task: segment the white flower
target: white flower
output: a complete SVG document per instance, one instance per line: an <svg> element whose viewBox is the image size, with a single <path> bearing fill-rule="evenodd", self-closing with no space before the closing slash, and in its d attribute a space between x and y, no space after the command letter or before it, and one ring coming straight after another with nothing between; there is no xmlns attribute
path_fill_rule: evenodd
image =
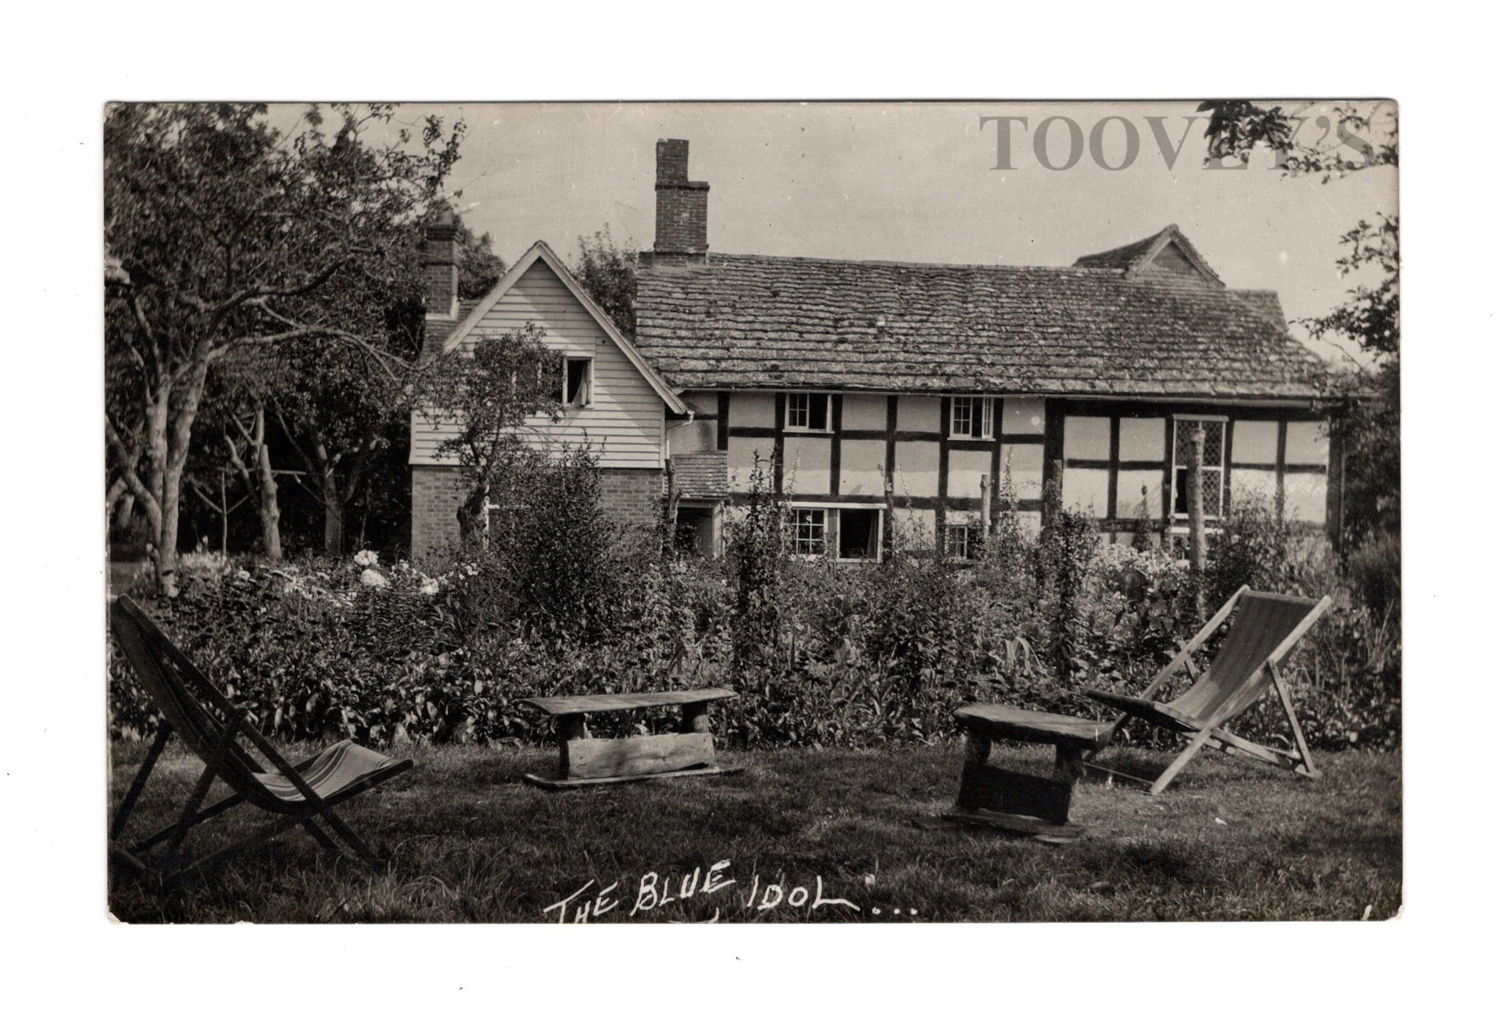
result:
<svg viewBox="0 0 1500 1012"><path fill-rule="evenodd" d="M378 554L372 550L367 549L361 551L354 556L354 562L361 567L369 567L375 565L378 561Z"/></svg>
<svg viewBox="0 0 1500 1012"><path fill-rule="evenodd" d="M437 580L429 577L423 581L418 591L424 595L431 596L436 595L440 589L440 585Z"/></svg>
<svg viewBox="0 0 1500 1012"><path fill-rule="evenodd" d="M366 569L361 573L360 582L365 586L377 588L388 586L388 581L386 577L373 569Z"/></svg>
<svg viewBox="0 0 1500 1012"><path fill-rule="evenodd" d="M235 579L243 581L248 581L252 579L251 574L246 570L242 568L235 573Z"/></svg>

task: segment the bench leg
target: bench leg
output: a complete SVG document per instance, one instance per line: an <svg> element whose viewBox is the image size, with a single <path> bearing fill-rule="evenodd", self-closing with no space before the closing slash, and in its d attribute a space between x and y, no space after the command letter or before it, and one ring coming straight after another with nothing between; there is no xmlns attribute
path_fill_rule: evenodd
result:
<svg viewBox="0 0 1500 1012"><path fill-rule="evenodd" d="M971 729L966 733L965 764L982 765L986 763L991 750L992 743L990 738L987 734Z"/></svg>
<svg viewBox="0 0 1500 1012"><path fill-rule="evenodd" d="M992 767L986 763L992 742L988 736L971 730L968 734L965 759L956 812L946 818L1029 834L1050 843L1069 842L1082 836L1083 829L1068 821L1073 787L1083 771L1083 749L1072 746L1058 746L1051 778Z"/></svg>
<svg viewBox="0 0 1500 1012"><path fill-rule="evenodd" d="M708 709L708 701L683 704L680 727L680 732L685 734L692 733L707 733L711 731Z"/></svg>
<svg viewBox="0 0 1500 1012"><path fill-rule="evenodd" d="M567 741L590 737L586 714L566 714L558 718L557 731L560 751L559 762L559 775L565 778L569 776Z"/></svg>
<svg viewBox="0 0 1500 1012"><path fill-rule="evenodd" d="M1060 782L1067 783L1070 788L1076 781L1082 777L1084 769L1084 749L1075 746L1057 745L1054 772L1054 779Z"/></svg>

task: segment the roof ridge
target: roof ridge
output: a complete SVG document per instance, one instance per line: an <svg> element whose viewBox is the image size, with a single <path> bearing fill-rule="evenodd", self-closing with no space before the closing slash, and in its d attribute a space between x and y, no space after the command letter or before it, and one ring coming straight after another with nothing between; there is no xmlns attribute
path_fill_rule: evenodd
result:
<svg viewBox="0 0 1500 1012"><path fill-rule="evenodd" d="M712 266L715 258L728 258L754 260L792 261L819 264L844 264L862 266L881 266L919 269L1057 271L1072 273L1093 273L1119 275L1123 273L1122 268L1066 265L1016 264L985 264L845 258L753 253L730 253L715 251L709 253L708 265Z"/></svg>

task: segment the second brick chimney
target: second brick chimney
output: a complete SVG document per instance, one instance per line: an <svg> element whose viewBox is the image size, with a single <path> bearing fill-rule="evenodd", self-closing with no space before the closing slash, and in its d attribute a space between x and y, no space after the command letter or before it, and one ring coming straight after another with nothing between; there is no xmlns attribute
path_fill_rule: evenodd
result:
<svg viewBox="0 0 1500 1012"><path fill-rule="evenodd" d="M689 263L705 261L708 249L707 222L708 183L688 180L688 141L679 139L661 139L656 144L656 233L654 251L656 261Z"/></svg>
<svg viewBox="0 0 1500 1012"><path fill-rule="evenodd" d="M456 316L458 295L458 231L457 218L451 209L444 207L427 224L424 232L423 261L424 299L427 315L450 319Z"/></svg>

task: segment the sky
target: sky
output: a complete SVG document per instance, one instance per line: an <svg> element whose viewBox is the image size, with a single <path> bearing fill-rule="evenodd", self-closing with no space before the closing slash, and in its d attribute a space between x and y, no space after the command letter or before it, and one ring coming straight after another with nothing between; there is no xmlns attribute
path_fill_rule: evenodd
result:
<svg viewBox="0 0 1500 1012"><path fill-rule="evenodd" d="M1395 171L1384 167L1327 182L1284 176L1265 153L1240 172L1204 168L1206 116L1194 112L1195 103L966 102L962 103L708 103L403 105L395 117L410 124L431 113L466 122L467 133L452 180L457 206L473 229L491 234L496 251L510 263L539 238L571 260L579 237L607 226L617 241L649 249L654 233L654 146L659 137L690 141L690 178L710 183L708 226L710 251L937 263L1055 265L1136 240L1175 222L1230 287L1277 290L1288 319L1319 315L1339 304L1350 282L1335 271L1339 236L1363 219L1398 210ZM1034 140L1047 117L1064 117L1078 125L1081 157L1071 168L1050 169L1039 159ZM1062 118L1045 129L1042 153L1052 165L1064 166L1074 143ZM1104 164L1120 166L1126 155L1127 126L1111 115L1129 121L1140 141L1134 163L1115 172L1098 166L1088 145L1097 126ZM1009 169L997 169L999 125L983 117L1026 117L1010 127ZM1318 139L1316 117L1332 104L1282 103L1310 118L1301 137ZM1171 168L1147 117L1158 117L1168 149L1182 145ZM294 119L291 108L273 110L275 120Z"/></svg>

